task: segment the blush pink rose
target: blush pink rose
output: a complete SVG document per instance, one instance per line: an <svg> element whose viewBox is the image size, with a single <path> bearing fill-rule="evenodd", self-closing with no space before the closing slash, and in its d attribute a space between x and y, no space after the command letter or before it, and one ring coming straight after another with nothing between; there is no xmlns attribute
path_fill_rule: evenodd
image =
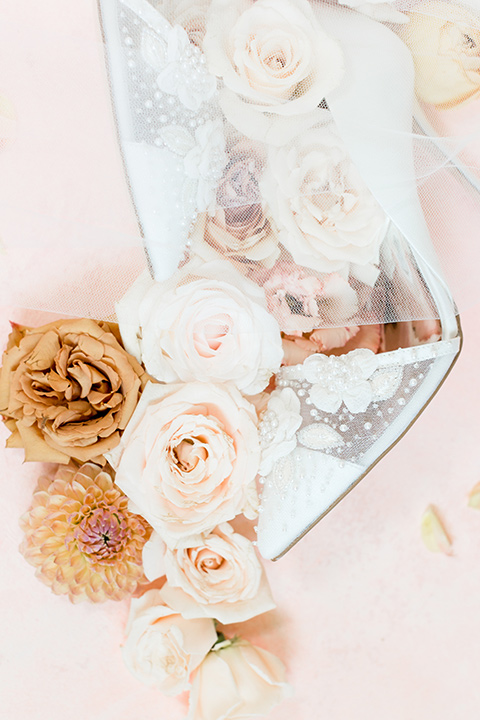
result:
<svg viewBox="0 0 480 720"><path fill-rule="evenodd" d="M286 263L273 269L264 285L268 308L277 320L282 331L287 332L308 332L322 325L342 324L356 313L358 308L357 293L342 276L336 273L319 276L291 263Z"/></svg>
<svg viewBox="0 0 480 720"><path fill-rule="evenodd" d="M217 639L214 623L211 619L203 619L187 620L162 603L158 590L149 590L137 599L132 599L126 631L127 636L123 649L124 663L136 678L147 685L154 686L166 695L176 695L189 688L189 676L203 660Z"/></svg>
<svg viewBox="0 0 480 720"><path fill-rule="evenodd" d="M291 695L291 689L286 680L285 666L276 656L242 639L236 639L217 645L217 649L209 653L193 675L188 720L245 720L266 715L274 707L284 699Z"/></svg>
<svg viewBox="0 0 480 720"><path fill-rule="evenodd" d="M158 535L154 535L145 550L143 558L145 574L152 581L166 573L167 583L161 590L163 601L187 618L204 617L213 617L223 624L242 622L275 608L266 575L251 542L232 528L228 523L223 523L210 532L182 540L174 549L164 547Z"/></svg>
<svg viewBox="0 0 480 720"><path fill-rule="evenodd" d="M120 445L107 457L116 471L116 482L129 498L138 513L147 519L168 545L174 546L183 538L207 531L242 512L250 518L255 516L256 495L255 480L259 463L259 442L255 409L233 386L192 382L180 385L147 384L139 403L124 433Z"/></svg>

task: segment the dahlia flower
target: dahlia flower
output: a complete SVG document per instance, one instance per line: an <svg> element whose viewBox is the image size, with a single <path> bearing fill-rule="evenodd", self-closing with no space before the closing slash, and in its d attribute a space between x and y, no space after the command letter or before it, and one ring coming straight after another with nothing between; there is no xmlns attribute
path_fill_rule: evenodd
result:
<svg viewBox="0 0 480 720"><path fill-rule="evenodd" d="M25 534L20 550L28 562L36 568L36 575L56 594L67 594L72 602L88 601L101 602L108 599L120 600L132 594L144 577L142 566L142 550L151 533L151 528L144 519L128 510L128 499L114 483L112 471L87 463L79 467L71 463L67 466L58 466L53 479L49 476L42 476L34 493L32 507L21 517L20 524Z"/></svg>

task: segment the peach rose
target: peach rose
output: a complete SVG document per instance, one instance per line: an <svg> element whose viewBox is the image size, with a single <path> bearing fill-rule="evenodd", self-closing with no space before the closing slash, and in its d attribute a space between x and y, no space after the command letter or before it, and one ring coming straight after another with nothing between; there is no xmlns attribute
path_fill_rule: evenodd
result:
<svg viewBox="0 0 480 720"><path fill-rule="evenodd" d="M279 229L279 238L297 263L323 273L339 272L346 278L349 272L362 282L373 286L378 276L379 250L388 226L388 219L354 166L343 142L333 129L324 126L311 129L299 136L290 144L284 147L271 149L267 169L261 181L262 192Z"/></svg>
<svg viewBox="0 0 480 720"><path fill-rule="evenodd" d="M0 412L12 434L7 443L7 447L24 447L26 461L41 461L65 464L72 458L81 462L94 461L103 463L103 454L118 445L122 433L135 409L145 377L142 367L123 349L114 333L115 327L106 323L98 323L88 319L60 320L38 328L13 326L0 373Z"/></svg>
<svg viewBox="0 0 480 720"><path fill-rule="evenodd" d="M343 75L343 54L337 41L327 35L317 20L308 0L213 0L207 18L207 28L203 46L210 72L223 79L225 87L220 96L221 106L229 121L248 137L263 139L271 129L270 120L304 116L316 111L323 98L339 84ZM298 130L298 124L289 122L291 132Z"/></svg>
<svg viewBox="0 0 480 720"><path fill-rule="evenodd" d="M276 656L242 639L237 639L217 645L215 650L209 653L193 675L188 720L244 720L265 715L280 702L291 695L291 689L286 680L285 666Z"/></svg>
<svg viewBox="0 0 480 720"><path fill-rule="evenodd" d="M149 373L158 380L165 382L197 380L203 382L233 382L244 394L255 394L267 386L270 378L279 368L282 356L280 330L277 323L267 310L263 290L235 270L230 263L219 261L208 263L193 263L186 266L174 277L163 283L156 283L148 278L141 278L129 291L116 308L125 345L137 358L142 360Z"/></svg>
<svg viewBox="0 0 480 720"><path fill-rule="evenodd" d="M242 622L275 608L266 576L252 544L247 538L238 533L227 523L223 523L211 531L181 541L175 549L166 548L158 535L154 535L144 548L143 561L146 575L152 581L165 573L168 581L161 591L164 602L187 618L204 617L213 617L223 624Z"/></svg>
<svg viewBox="0 0 480 720"><path fill-rule="evenodd" d="M149 590L137 599L132 599L126 631L127 637L123 649L124 663L136 678L147 685L154 686L166 695L176 695L189 688L189 675L198 667L217 639L217 634L212 620L206 619L187 620L162 603L158 590Z"/></svg>
<svg viewBox="0 0 480 720"><path fill-rule="evenodd" d="M147 519L168 545L175 546L185 537L207 531L242 512L249 517L255 516L256 494L254 483L259 463L259 445L256 414L254 409L233 386L192 382L182 385L165 385L148 384L118 448L108 455L108 459L116 470L116 483L132 501L135 511Z"/></svg>

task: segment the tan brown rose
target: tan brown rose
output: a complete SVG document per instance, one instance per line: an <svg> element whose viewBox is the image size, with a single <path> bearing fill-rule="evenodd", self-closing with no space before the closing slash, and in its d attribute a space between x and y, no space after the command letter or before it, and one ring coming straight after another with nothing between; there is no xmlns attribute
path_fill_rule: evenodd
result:
<svg viewBox="0 0 480 720"><path fill-rule="evenodd" d="M7 442L7 447L24 447L26 461L42 461L66 464L72 458L82 462L93 460L104 464L103 454L118 445L122 431L133 413L146 378L141 365L122 348L116 335L116 326L87 319L60 320L38 328L31 328L15 325L10 336L0 372L0 411L11 434Z"/></svg>

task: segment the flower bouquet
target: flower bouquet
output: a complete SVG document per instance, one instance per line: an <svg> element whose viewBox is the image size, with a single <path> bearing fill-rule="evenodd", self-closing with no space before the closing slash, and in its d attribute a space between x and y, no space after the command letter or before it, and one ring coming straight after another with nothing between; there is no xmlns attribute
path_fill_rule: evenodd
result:
<svg viewBox="0 0 480 720"><path fill-rule="evenodd" d="M264 715L291 693L282 661L266 649L248 642L249 623L275 609L264 561L281 557L357 484L410 427L448 374L460 351L462 337L456 308L436 254L422 206L422 179L413 124L424 81L415 45L417 16L427 17L433 3L427 1L412 9L406 3L305 0L100 0L98 9L111 97L108 132L133 202L123 235L85 221L72 253L49 252L48 229L34 212L23 231L37 238L31 256L44 272L43 282L15 290L16 304L64 314L39 325L13 322L0 370L0 411L9 434L6 445L38 465L38 483L21 522L21 553L51 591L76 603L131 600L122 652L127 669L140 681L171 696L190 690L188 720L230 720ZM444 176L437 137L427 137L421 143L433 179ZM6 244L7 268L17 253L12 239ZM475 95L471 73L461 99ZM51 275L63 279L45 291ZM448 177L458 182L459 163ZM13 112L3 103L6 121Z"/></svg>

